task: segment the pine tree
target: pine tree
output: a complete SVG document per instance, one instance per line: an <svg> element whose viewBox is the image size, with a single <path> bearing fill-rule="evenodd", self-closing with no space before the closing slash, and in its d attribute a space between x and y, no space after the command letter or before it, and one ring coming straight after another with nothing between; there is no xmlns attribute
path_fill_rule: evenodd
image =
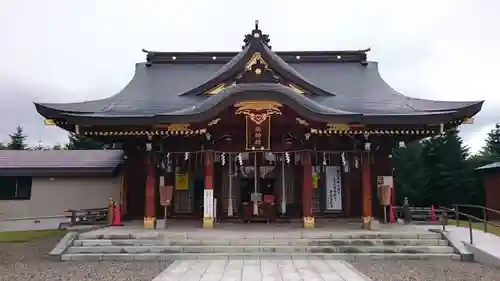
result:
<svg viewBox="0 0 500 281"><path fill-rule="evenodd" d="M418 141L407 144L405 148L397 148L393 150L393 156L392 160L393 164L397 191L396 194L397 198L396 199L398 205L402 205L405 197L409 200L410 204L418 206L422 206L429 201L429 193L426 189L428 188L429 175L422 158L422 144Z"/></svg>
<svg viewBox="0 0 500 281"><path fill-rule="evenodd" d="M84 136L75 134L74 135L73 133L69 135L69 142L66 146L66 149L71 150L81 150L100 149L104 149L104 145L103 143Z"/></svg>
<svg viewBox="0 0 500 281"><path fill-rule="evenodd" d="M485 160L489 160L490 162L499 161L500 161L500 124L496 124L495 126L487 135L485 142L486 143L481 152L480 155L484 157Z"/></svg>
<svg viewBox="0 0 500 281"><path fill-rule="evenodd" d="M21 126L17 126L16 128L16 132L12 134L9 134L10 140L10 141L7 145L7 149L12 150L23 150L27 149L26 139L27 137L23 132L23 130Z"/></svg>
<svg viewBox="0 0 500 281"><path fill-rule="evenodd" d="M6 148L5 144L1 142L0 143L0 150L5 150Z"/></svg>
<svg viewBox="0 0 500 281"><path fill-rule="evenodd" d="M429 195L428 200L424 205L436 204L451 207L452 204L464 203L475 204L480 199L471 194L474 184L473 169L467 161L469 154L469 150L463 143L463 141L458 134L458 130L451 130L442 135L431 138L423 142L422 156L429 175L428 189Z"/></svg>

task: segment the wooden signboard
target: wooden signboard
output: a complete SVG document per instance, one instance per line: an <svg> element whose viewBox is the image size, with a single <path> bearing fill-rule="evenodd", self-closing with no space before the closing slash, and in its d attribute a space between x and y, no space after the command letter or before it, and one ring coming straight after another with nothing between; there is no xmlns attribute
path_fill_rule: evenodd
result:
<svg viewBox="0 0 500 281"><path fill-rule="evenodd" d="M173 192L174 187L172 186L160 186L160 204L165 207L171 205Z"/></svg>
<svg viewBox="0 0 500 281"><path fill-rule="evenodd" d="M252 121L250 117L246 116L246 150L270 150L270 134L271 118L270 116L262 117L259 123Z"/></svg>

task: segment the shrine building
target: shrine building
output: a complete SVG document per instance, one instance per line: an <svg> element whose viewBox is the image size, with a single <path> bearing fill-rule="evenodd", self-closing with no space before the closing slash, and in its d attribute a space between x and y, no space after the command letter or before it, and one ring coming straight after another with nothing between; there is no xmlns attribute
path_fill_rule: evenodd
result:
<svg viewBox="0 0 500 281"><path fill-rule="evenodd" d="M146 227L152 227L157 219L163 218L164 211L160 201L160 186L173 187L172 200L167 213L168 218L199 220L205 229L214 227L214 221L265 221L271 223L282 220L301 220L306 228L314 227L315 221L324 218L359 218L366 226L374 218L381 219L384 210L376 184L390 186L389 203L394 205L396 189L392 181L393 171L391 157L392 149L410 142L438 134L472 120L481 109L483 101L452 102L411 98L396 91L381 78L377 62L367 60L368 49L348 51L275 51L271 48L269 35L263 33L256 22L254 29L244 37L244 43L240 52L167 52L145 51L147 61L135 64L135 75L124 89L109 98L75 103L35 103L37 111L51 124L73 133L87 136L108 143L120 144L124 155L119 201L124 219L143 219Z"/></svg>

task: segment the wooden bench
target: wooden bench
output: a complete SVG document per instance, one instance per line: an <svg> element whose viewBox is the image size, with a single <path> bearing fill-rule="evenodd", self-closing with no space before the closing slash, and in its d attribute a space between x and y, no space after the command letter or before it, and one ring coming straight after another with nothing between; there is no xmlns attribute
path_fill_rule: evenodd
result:
<svg viewBox="0 0 500 281"><path fill-rule="evenodd" d="M80 225L87 225L104 224L108 223L107 219L108 215L108 207L100 208L78 209L71 209L64 211L71 214L67 216L69 219L69 226Z"/></svg>

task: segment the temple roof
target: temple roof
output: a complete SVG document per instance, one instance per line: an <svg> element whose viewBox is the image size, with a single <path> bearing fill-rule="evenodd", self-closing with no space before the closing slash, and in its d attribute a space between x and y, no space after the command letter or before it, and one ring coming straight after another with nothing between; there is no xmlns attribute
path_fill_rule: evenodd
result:
<svg viewBox="0 0 500 281"><path fill-rule="evenodd" d="M356 122L371 124L394 124L439 123L473 116L481 109L483 101L454 102L419 99L408 97L391 88L380 76L377 62L367 61L367 50L344 51L329 51L273 52L269 43L269 38L257 27L247 36L241 52L147 52L146 62L136 64L135 75L126 87L118 93L105 99L74 103L35 103L38 112L46 118L93 124L148 124L152 122L198 122L214 117L223 109L243 100L275 100L294 109L300 114L315 121Z"/></svg>

